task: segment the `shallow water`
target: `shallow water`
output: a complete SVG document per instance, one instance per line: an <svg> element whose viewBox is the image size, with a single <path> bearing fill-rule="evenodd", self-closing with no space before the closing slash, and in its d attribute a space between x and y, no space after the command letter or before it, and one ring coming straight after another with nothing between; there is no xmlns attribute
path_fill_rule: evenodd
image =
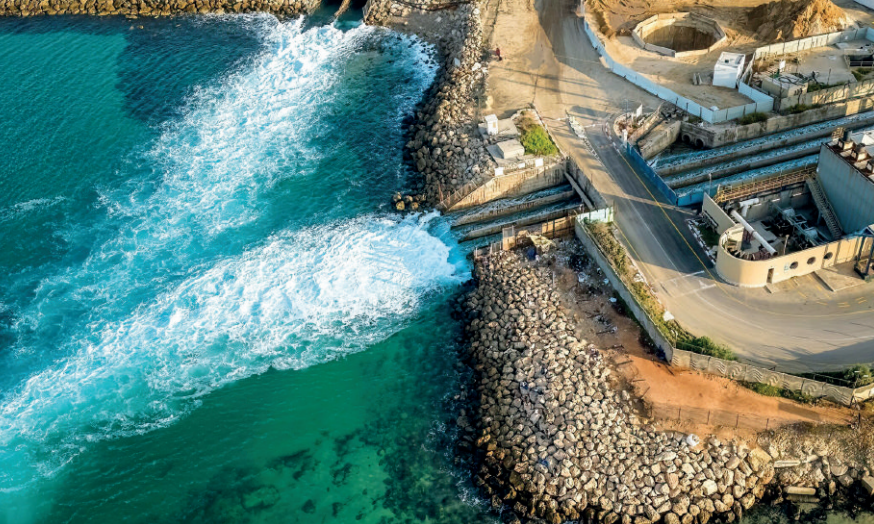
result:
<svg viewBox="0 0 874 524"><path fill-rule="evenodd" d="M402 162L403 122L435 77L429 49L419 41L348 21L334 26L256 16L131 20L107 18L0 19L0 244L0 523L342 522L492 523L451 454L452 397L458 390L456 342L460 330L447 309L469 270L443 219L433 216L396 217L385 206L389 194L408 185L412 175Z"/></svg>

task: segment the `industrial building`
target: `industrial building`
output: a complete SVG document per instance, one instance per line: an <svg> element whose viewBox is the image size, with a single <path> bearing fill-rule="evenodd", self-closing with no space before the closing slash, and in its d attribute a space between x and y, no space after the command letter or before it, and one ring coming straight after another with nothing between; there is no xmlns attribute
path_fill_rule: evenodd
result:
<svg viewBox="0 0 874 524"><path fill-rule="evenodd" d="M713 85L736 89L739 80L743 72L745 63L745 55L736 53L722 52L714 66L713 81Z"/></svg>
<svg viewBox="0 0 874 524"><path fill-rule="evenodd" d="M818 166L814 169L806 169L720 191L712 198L705 194L702 213L720 236L716 254L716 268L721 277L732 284L744 287L760 287L841 265L849 273L855 272L861 280L874 278L872 263L874 253L874 132L853 134L848 132L842 138L822 145Z"/></svg>

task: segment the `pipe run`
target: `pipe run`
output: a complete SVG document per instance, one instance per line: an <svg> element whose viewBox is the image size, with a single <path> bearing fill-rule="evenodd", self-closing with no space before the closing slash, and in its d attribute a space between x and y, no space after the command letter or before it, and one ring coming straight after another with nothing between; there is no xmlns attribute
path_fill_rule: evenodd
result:
<svg viewBox="0 0 874 524"><path fill-rule="evenodd" d="M738 223L742 224L746 231L750 232L755 239L759 241L764 248L772 255L777 255L777 250L772 247L736 210L732 210L731 215Z"/></svg>

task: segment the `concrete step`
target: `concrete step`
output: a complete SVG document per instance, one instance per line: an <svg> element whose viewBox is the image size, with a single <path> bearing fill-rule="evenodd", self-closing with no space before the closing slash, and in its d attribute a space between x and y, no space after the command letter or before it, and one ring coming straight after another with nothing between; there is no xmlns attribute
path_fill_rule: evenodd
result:
<svg viewBox="0 0 874 524"><path fill-rule="evenodd" d="M540 191L519 197L494 201L478 207L449 215L454 218L452 228L458 228L466 225L485 222L527 211L531 211L554 203L573 200L575 193L574 189L569 185L565 185Z"/></svg>
<svg viewBox="0 0 874 524"><path fill-rule="evenodd" d="M874 112L871 112L819 123L758 138L744 142L740 142L711 150L684 153L677 155L671 155L660 159L655 169L661 176L666 177L718 164L729 162L734 159L748 157L776 149L785 148L805 142L816 140L820 142L826 142L836 128L840 127L844 129L855 130L870 127L874 122Z"/></svg>
<svg viewBox="0 0 874 524"><path fill-rule="evenodd" d="M573 200L561 202L534 210L525 212L484 223L479 223L460 228L459 232L463 235L460 241L465 242L480 238L499 234L507 227L522 227L553 220L566 216L569 211L580 209L582 203L575 197Z"/></svg>

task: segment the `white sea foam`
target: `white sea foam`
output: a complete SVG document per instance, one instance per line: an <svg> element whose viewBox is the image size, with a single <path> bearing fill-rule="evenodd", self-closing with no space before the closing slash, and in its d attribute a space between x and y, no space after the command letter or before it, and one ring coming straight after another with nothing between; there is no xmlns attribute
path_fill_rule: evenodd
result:
<svg viewBox="0 0 874 524"><path fill-rule="evenodd" d="M167 126L147 157L160 173L150 183L130 188L128 195L103 194L100 201L112 223L120 224L117 236L94 248L84 262L43 280L29 306L18 309L14 329L21 333L14 351L31 354L45 331L63 330L57 358L5 393L0 406L0 490L17 489L37 474L51 474L95 441L143 432L168 425L195 407L203 396L221 385L273 368L299 369L363 349L399 330L427 296L457 282L462 272L442 238L445 226L432 216L411 216L406 219L369 215L271 235L230 254L213 246L222 236L258 221L264 208L262 194L286 176L307 176L317 173L321 151L303 139L318 126L327 101L321 99L344 75L344 58L380 29L361 27L344 33L331 26L302 31L300 21L282 23L264 16L247 19L264 33L267 49L242 71L218 85L196 93L182 119ZM418 70L411 92L421 92L435 73L424 46L406 37L397 37L405 70ZM410 92L394 94L399 113L411 110Z"/></svg>
<svg viewBox="0 0 874 524"><path fill-rule="evenodd" d="M404 318L415 312L426 294L456 282L461 272L450 260L450 248L427 231L429 217L390 218L366 215L349 221L278 235L243 255L222 260L143 307L130 317L101 326L98 342L86 345L58 366L36 373L0 411L0 447L27 441L58 440L54 453L67 458L78 453L85 442L138 433L170 423L193 406L191 402L223 384L266 371L269 367L297 369L321 363L378 342L402 327Z"/></svg>

